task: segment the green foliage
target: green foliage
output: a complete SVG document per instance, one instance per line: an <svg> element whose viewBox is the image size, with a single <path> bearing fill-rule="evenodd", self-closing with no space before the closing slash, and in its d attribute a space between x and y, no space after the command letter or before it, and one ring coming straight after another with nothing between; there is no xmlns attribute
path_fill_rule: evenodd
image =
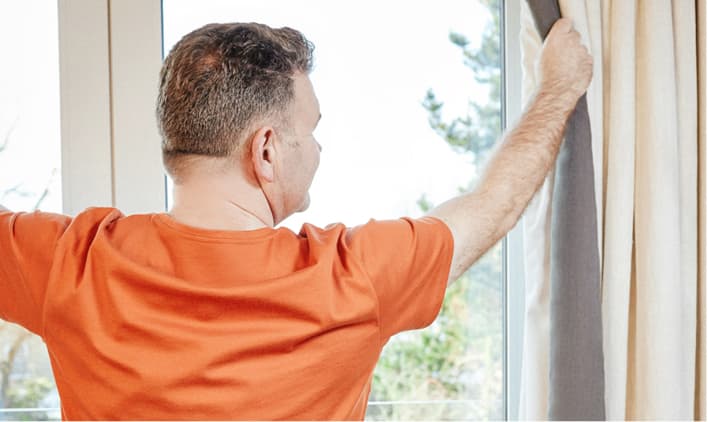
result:
<svg viewBox="0 0 708 422"><path fill-rule="evenodd" d="M10 387L7 395L8 399L8 407L21 408L29 408L38 407L43 399L54 387L53 383L50 379L43 377L37 377L23 380Z"/></svg>
<svg viewBox="0 0 708 422"><path fill-rule="evenodd" d="M399 334L385 347L375 372L370 401L384 403L371 405L367 414L367 419L384 420L503 419L503 347L502 258L501 245L497 245L449 288L440 314L431 327L418 331ZM443 119L444 104L430 88L427 92L421 105L427 110L430 127L456 152L470 156L477 169L481 166L501 133L501 102L500 7L499 0L480 0L492 15L491 24L485 28L480 45L474 48L463 34L450 32L449 40L461 49L464 65L470 69L475 80L489 87L488 101L483 104L470 102L467 114L448 120ZM424 193L418 200L419 207L424 213L434 207ZM392 401L414 401L425 399L426 403L399 405L385 403ZM471 175L468 185L476 183L475 176Z"/></svg>
<svg viewBox="0 0 708 422"><path fill-rule="evenodd" d="M434 205L433 204L427 197L427 196L424 192L418 200L417 199L417 204L419 208L422 212L426 213L432 209Z"/></svg>
<svg viewBox="0 0 708 422"><path fill-rule="evenodd" d="M0 359L0 407L11 408L38 408L49 392L54 389L54 383L46 377L38 376L31 365L27 365L25 353L30 345L33 335L19 326L15 326L5 322L0 322L0 339L6 347L1 350ZM43 420L48 418L45 412L31 412L2 414L2 418L10 418L14 420Z"/></svg>
<svg viewBox="0 0 708 422"><path fill-rule="evenodd" d="M487 7L492 17L492 23L485 28L480 46L476 48L471 47L469 41L464 35L454 32L449 33L449 40L461 49L465 66L471 70L474 78L477 82L489 87L488 101L484 104L469 102L468 114L445 121L443 117L444 102L440 101L432 89L428 90L421 105L428 111L429 126L451 147L457 152L470 155L477 166L481 165L501 133L501 57L500 34L500 7L499 0L479 0Z"/></svg>
<svg viewBox="0 0 708 422"><path fill-rule="evenodd" d="M502 305L500 269L501 265L501 249L499 244L449 288L439 316L431 326L423 330L400 334L391 340L384 350L374 375L371 401L418 400L461 401L453 403L397 406L371 406L367 418L372 419L499 419L504 416L500 400L502 392Z"/></svg>
<svg viewBox="0 0 708 422"><path fill-rule="evenodd" d="M10 387L6 395L8 401L6 407L11 408L37 408L41 406L41 402L54 387L54 383L50 379L43 377L36 377L21 380ZM48 420L49 416L44 411L29 411L24 413L9 414L8 416L17 420L26 421L35 420Z"/></svg>

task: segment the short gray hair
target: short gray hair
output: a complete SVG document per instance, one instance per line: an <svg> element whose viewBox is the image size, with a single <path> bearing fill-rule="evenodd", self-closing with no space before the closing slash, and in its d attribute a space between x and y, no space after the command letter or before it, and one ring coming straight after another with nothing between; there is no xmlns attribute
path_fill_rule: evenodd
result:
<svg viewBox="0 0 708 422"><path fill-rule="evenodd" d="M225 24L208 24L184 36L172 49L164 61L160 74L160 87L156 112L162 143L163 161L168 172L174 177L180 172L181 163L191 156L225 157L237 151L250 126L266 116L276 116L287 125L284 113L294 96L293 75L299 72L310 73L314 46L299 31L286 27L275 29L258 23L229 23Z"/></svg>

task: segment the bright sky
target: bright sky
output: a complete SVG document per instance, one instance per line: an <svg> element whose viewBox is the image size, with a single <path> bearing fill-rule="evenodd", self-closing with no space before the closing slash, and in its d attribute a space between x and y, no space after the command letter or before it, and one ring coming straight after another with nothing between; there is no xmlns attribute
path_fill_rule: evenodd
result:
<svg viewBox="0 0 708 422"><path fill-rule="evenodd" d="M461 51L447 40L450 30L464 33L475 45L490 16L476 1L449 0L437 2L388 0L382 1L360 0L356 2L259 0L163 0L165 52L184 34L208 22L255 21L275 26L289 26L301 30L315 45L315 69L311 77L321 104L322 118L316 135L323 148L321 165L311 190L312 204L308 211L290 218L283 224L296 230L306 221L320 226L340 221L350 225L364 222L370 218L393 218L405 215L420 215L415 201L424 193L436 204L452 196L474 175L468 158L454 153L428 126L427 114L420 104L428 88L432 88L446 104L446 115L451 116L463 114L470 99L484 100L487 90L476 85L470 72L462 63ZM60 166L56 0L0 2L0 52L6 57L21 58L0 68L0 136L15 124L8 150L0 155L0 190L22 183L25 190L39 192L49 180L55 180L44 209L58 211L61 205L59 174L51 179L52 169ZM29 208L36 199L10 196L3 201L14 209Z"/></svg>
<svg viewBox="0 0 708 422"><path fill-rule="evenodd" d="M59 88L57 1L43 0L0 1L0 54L3 58L3 64L0 68L0 146L10 131L10 140L6 150L0 154L0 201L13 210L24 210L31 209L46 186L50 183L50 194L43 203L43 210L61 212ZM4 198L1 192L16 186L30 194L26 197L10 194ZM52 176L54 168L57 174Z"/></svg>
<svg viewBox="0 0 708 422"><path fill-rule="evenodd" d="M163 0L165 53L186 33L209 22L254 21L276 27L289 26L302 31L315 45L315 68L311 77L321 105L322 119L315 134L323 148L321 165L311 190L312 203L308 211L290 218L282 224L296 230L306 221L319 225L340 221L349 225L362 223L371 218L395 218L404 215L419 215L417 200L424 191L436 204L452 196L472 177L473 169L466 158L454 153L428 126L427 113L420 104L428 88L433 88L454 116L463 113L470 98L483 99L486 91L475 85L471 72L463 65L461 51L447 40L450 29L465 34L476 44L489 17L476 1L448 0L440 2L422 1L382 1L360 0L356 2L264 0L212 0L196 2L192 0Z"/></svg>

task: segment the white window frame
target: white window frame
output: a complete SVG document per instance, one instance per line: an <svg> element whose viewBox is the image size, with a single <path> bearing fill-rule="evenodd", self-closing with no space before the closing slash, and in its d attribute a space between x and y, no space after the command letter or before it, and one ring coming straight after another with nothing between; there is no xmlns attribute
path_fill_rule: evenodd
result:
<svg viewBox="0 0 708 422"><path fill-rule="evenodd" d="M162 0L58 0L61 107L62 182L64 214L73 215L90 206L114 206L126 213L164 212L166 204L165 178L160 155L160 140L156 125L154 112L162 53ZM519 223L505 239L505 386L506 418L518 421L518 412L524 313L523 232ZM519 40L520 2L516 0L503 1L503 46L504 124L507 128L521 116L521 64Z"/></svg>
<svg viewBox="0 0 708 422"><path fill-rule="evenodd" d="M506 277L505 312L505 384L506 420L519 420L519 406L521 379L521 367L523 347L525 304L524 258L523 247L523 228L520 220L513 230L505 238L505 267L504 272ZM502 0L502 22L503 52L502 56L503 88L503 120L504 128L512 127L520 118L522 109L521 98L521 57L519 28L521 27L520 14L522 0Z"/></svg>
<svg viewBox="0 0 708 422"><path fill-rule="evenodd" d="M164 212L165 196L164 179L160 151L160 140L155 121L154 109L158 87L158 76L162 58L161 0L58 0L61 109L62 171L63 212L73 216L89 206L114 206L126 213Z"/></svg>

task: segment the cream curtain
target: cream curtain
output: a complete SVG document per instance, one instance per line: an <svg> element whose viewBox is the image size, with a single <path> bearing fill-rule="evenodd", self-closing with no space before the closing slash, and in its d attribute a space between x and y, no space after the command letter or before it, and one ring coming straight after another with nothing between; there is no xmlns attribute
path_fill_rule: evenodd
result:
<svg viewBox="0 0 708 422"><path fill-rule="evenodd" d="M705 0L559 0L561 15L572 18L595 59L594 78L588 93L588 107L591 123L598 234L602 274L602 299L606 418L611 419L692 419L705 414L705 357L704 336L705 304L702 300L706 262L698 257L699 233L704 242L705 224L699 232L699 149L703 151L705 130L699 139L697 56L705 60L704 50L705 12ZM521 419L546 419L548 415L548 386L550 333L549 328L550 209L555 174L551 174L527 211L523 222L526 252L526 312L520 412ZM522 8L521 38L524 72L524 95L526 100L536 87L535 62L542 44L525 3Z"/></svg>
<svg viewBox="0 0 708 422"><path fill-rule="evenodd" d="M519 410L519 419L546 420L548 408L550 337L550 233L552 192L555 175L553 169L540 190L529 204L522 221L524 237L525 308L521 382ZM535 70L535 63L540 51L542 41L537 31L527 3L523 0L521 12L521 42L523 75L522 88L522 102L526 103L536 89L537 81Z"/></svg>

